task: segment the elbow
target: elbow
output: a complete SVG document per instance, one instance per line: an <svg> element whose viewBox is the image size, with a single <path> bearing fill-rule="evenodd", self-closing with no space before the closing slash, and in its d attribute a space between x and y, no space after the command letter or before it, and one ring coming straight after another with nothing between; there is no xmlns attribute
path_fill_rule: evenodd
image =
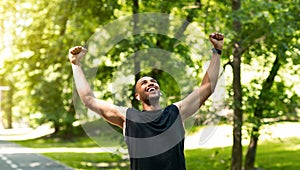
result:
<svg viewBox="0 0 300 170"><path fill-rule="evenodd" d="M217 82L213 83L210 83L210 91L212 95L214 93L216 88Z"/></svg>
<svg viewBox="0 0 300 170"><path fill-rule="evenodd" d="M209 79L209 76L205 76L203 80L202 85L201 85L209 95L209 96L214 93L216 87L217 81L217 79Z"/></svg>
<svg viewBox="0 0 300 170"><path fill-rule="evenodd" d="M208 96L212 95L214 93L216 86L215 84L211 83L207 83L203 86L205 87L205 91L206 91Z"/></svg>
<svg viewBox="0 0 300 170"><path fill-rule="evenodd" d="M215 92L216 86L217 85L212 85L211 83L210 88L210 95L211 95Z"/></svg>
<svg viewBox="0 0 300 170"><path fill-rule="evenodd" d="M87 108L91 108L92 106L92 102L93 104L94 98L91 96L84 96L86 97L82 97L82 101L85 107Z"/></svg>

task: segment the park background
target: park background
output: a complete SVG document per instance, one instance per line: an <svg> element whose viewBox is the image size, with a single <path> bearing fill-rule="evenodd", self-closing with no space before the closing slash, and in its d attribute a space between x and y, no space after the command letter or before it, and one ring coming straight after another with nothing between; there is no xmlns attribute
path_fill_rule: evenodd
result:
<svg viewBox="0 0 300 170"><path fill-rule="evenodd" d="M300 8L298 0L227 0L223 1L211 0L180 1L106 0L55 0L51 1L41 0L1 0L0 5L0 38L0 53L1 119L2 129L37 129L45 126L50 127L51 134L38 139L16 142L22 145L35 148L55 148L59 147L82 148L95 148L103 146L123 147L122 139L109 131L105 127L96 138L91 138L85 130L83 124L92 128L103 121L77 115L76 110L85 110L78 102L73 85L71 66L67 58L69 48L76 45L84 45L103 26L123 17L148 12L169 14L187 21L181 24L181 32L172 34L183 39L187 38L186 31L191 27L195 27L206 36L215 31L223 33L226 37L222 57L223 75L226 79L226 91L222 105L223 114L217 115L211 108L212 102L208 102L195 117L188 134L193 135L208 125L232 126L232 145L208 149L186 150L187 169L252 169L256 167L267 169L288 169L295 170L300 168L299 152L300 138L294 137L282 138L278 136L264 140L258 140L272 132L264 130L279 125L283 133L296 132L298 128L290 129L286 127L298 127L300 112L299 108L300 86L300 50ZM97 68L96 78L90 81L98 96L107 100L113 100L115 94L111 92L110 88L121 64L123 70L139 70L149 63L137 60L130 64L122 64L134 53L142 49L157 48L173 53L178 61L185 63L193 80L200 85L203 74L204 58L191 57L191 48L178 39L164 35L144 33L127 38L114 45L103 57ZM123 152L94 153L88 149L77 155L75 149L63 153L47 152L43 154L78 169L128 169L128 159ZM158 69L149 69L134 75L135 80L143 74L153 75L159 81L173 82L162 87L168 104L181 99L180 88L172 77ZM142 29L152 25L138 25L138 17L132 20L132 29ZM127 104L138 107L136 102L131 96L130 103L118 99L118 104ZM125 95L132 96L131 88L124 90ZM186 77L185 70L177 76ZM286 124L293 126L280 126Z"/></svg>

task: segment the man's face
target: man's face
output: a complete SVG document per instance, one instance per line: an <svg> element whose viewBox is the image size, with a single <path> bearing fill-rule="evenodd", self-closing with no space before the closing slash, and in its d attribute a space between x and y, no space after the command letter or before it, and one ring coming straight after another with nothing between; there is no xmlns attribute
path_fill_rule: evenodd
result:
<svg viewBox="0 0 300 170"><path fill-rule="evenodd" d="M135 95L136 99L146 103L151 101L154 100L158 100L160 96L160 88L157 82L154 78L150 77L141 77L137 82L135 88L136 91Z"/></svg>

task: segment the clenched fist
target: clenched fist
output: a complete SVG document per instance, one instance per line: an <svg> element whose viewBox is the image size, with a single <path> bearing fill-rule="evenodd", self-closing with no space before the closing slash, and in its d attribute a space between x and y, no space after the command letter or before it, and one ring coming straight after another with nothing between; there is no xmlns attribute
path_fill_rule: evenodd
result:
<svg viewBox="0 0 300 170"><path fill-rule="evenodd" d="M209 38L214 47L215 48L221 50L222 50L224 42L224 35L220 33L213 33L209 35Z"/></svg>
<svg viewBox="0 0 300 170"><path fill-rule="evenodd" d="M78 65L80 64L80 60L84 57L87 52L87 49L81 46L75 46L77 47L73 47L69 50L69 54L68 54L70 62L73 64Z"/></svg>

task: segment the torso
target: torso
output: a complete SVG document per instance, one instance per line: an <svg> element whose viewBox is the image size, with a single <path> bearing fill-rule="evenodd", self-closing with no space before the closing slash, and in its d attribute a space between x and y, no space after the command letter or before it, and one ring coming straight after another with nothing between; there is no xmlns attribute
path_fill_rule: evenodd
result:
<svg viewBox="0 0 300 170"><path fill-rule="evenodd" d="M130 155L131 167L132 170L151 170L155 169L164 170L185 170L184 147L184 130L178 108L174 105L170 105L163 110L153 111L147 111L143 112L133 109L128 109L126 115L126 120L124 123L124 134Z"/></svg>

